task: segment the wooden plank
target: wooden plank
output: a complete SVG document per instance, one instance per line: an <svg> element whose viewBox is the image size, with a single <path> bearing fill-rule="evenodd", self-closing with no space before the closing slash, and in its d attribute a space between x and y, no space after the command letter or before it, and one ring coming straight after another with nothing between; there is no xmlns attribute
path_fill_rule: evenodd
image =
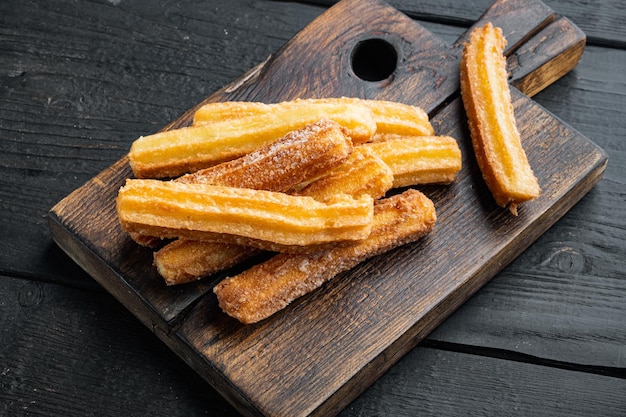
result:
<svg viewBox="0 0 626 417"><path fill-rule="evenodd" d="M96 414L101 417L117 417L121 414L134 415L167 415L173 417L196 415L231 417L241 416L221 396L171 352L112 297L102 291L86 291L59 285L0 276L0 293L4 294L0 314L0 341L0 358L2 377L0 384L0 413L9 416L38 415L76 417ZM551 366L430 348L418 347L410 352L339 415L343 417L374 415L414 416L531 414L569 417L577 411L583 415L619 416L625 405L623 396L626 380Z"/></svg>
<svg viewBox="0 0 626 417"><path fill-rule="evenodd" d="M599 149L536 106L519 93L515 102L531 161L540 168L538 175L542 180L545 194L514 220L483 197L488 194L465 147L465 169L458 182L447 190L431 189L442 220L433 236L388 255L385 259L366 263L260 325L242 327L218 312L213 296L207 294L187 314L188 300L169 290L159 292L153 284L154 272L146 268L146 251L133 246L118 229L111 203L101 208L90 195L99 195L98 202L111 201L122 180L130 174L124 159L56 207L51 220L54 236L64 248L173 349L245 413L252 415L327 415L336 413L377 377L550 226L596 183L604 167L605 157ZM412 102L433 109L454 93L458 55L409 20L382 5L364 5L344 2L299 34L264 65L210 98L278 100L307 95L362 95ZM375 33L392 34L384 39L397 48L400 43L393 33L403 33L402 41L417 47L414 57L403 43L401 63L409 63L409 72L399 67L392 82L370 83L343 76L335 78L340 85L319 84L319 76L347 73L351 48L373 32L359 33L339 39L335 65L315 55L315 66L308 68L317 77L287 72L286 62L307 62L309 46L314 39L336 39L320 29L331 27L336 16L351 15L361 6L360 18L370 12ZM462 109L457 99L433 119L439 132L457 137L467 146ZM436 55L439 68L455 72L428 78L412 68L413 62L424 61ZM96 224L84 221L85 212L96 218ZM466 250L469 244L481 255L477 258ZM286 74L296 77L294 86L288 85ZM543 17L535 29L546 26ZM173 126L187 123L184 117ZM467 230L459 230L458 225L468 225ZM342 303L328 302L341 297ZM279 382L275 375L285 375ZM103 264L110 267L102 273Z"/></svg>
<svg viewBox="0 0 626 417"><path fill-rule="evenodd" d="M25 416L29 415L79 417L90 415L106 416L135 415L167 415L173 417L187 417L191 415L240 416L224 399L155 337L153 333L134 318L126 308L103 290L82 290L61 285L14 278L2 275L0 279L1 306L0 311L0 374L0 416Z"/></svg>
<svg viewBox="0 0 626 417"><path fill-rule="evenodd" d="M626 400L620 392L626 390L626 380L580 372L490 357L417 347L366 391L366 395L356 400L342 413L340 417L355 417L365 415L391 415L390 409L396 417L462 415L501 416L505 415L522 416L593 415L622 416ZM548 379L553 384L543 384ZM399 410L396 404L402 404Z"/></svg>
<svg viewBox="0 0 626 417"><path fill-rule="evenodd" d="M619 2L606 2L590 8L588 3L582 0L549 0L544 2L561 16L567 16L589 36L591 42L595 45L623 48L626 46L626 30L623 24L625 13L624 4ZM389 0L390 4L415 19L467 26L473 23L490 4L491 0L481 0L468 3L451 0L445 1L423 1L417 2L409 0ZM313 3L325 6L335 4L338 0L314 0Z"/></svg>

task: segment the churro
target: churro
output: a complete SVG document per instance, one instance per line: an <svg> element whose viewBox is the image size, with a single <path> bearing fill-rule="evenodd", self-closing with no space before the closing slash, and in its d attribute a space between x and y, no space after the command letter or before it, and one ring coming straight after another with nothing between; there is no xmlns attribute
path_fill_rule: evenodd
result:
<svg viewBox="0 0 626 417"><path fill-rule="evenodd" d="M377 135L393 134L404 135L425 135L430 136L434 135L434 129L430 122L427 114L423 109L419 107L397 102L381 100L364 99L347 97L335 98L313 99L305 100L314 105L317 103L322 103L338 101L341 102L363 104L371 109L376 126L376 134L368 141L375 141Z"/></svg>
<svg viewBox="0 0 626 417"><path fill-rule="evenodd" d="M117 202L118 217L123 230L165 238L179 238L246 245L273 251L312 251L319 245L362 239L369 235L373 210L373 198L365 194L357 199L344 195L339 195L326 202L320 202L308 196L294 196L278 192L201 184L188 184L179 182L139 179L129 179L118 193Z"/></svg>
<svg viewBox="0 0 626 417"><path fill-rule="evenodd" d="M376 142L368 143L358 146L367 148L382 159L389 167L393 174L393 188L416 185L440 183L447 184L453 181L462 166L462 157L460 149L455 139L447 136L418 136L387 135Z"/></svg>
<svg viewBox="0 0 626 417"><path fill-rule="evenodd" d="M429 232L434 226L436 215L433 203L419 191L410 189L403 193L379 200L376 204L372 232L368 238L348 246L338 247L309 254L279 254L262 263L256 265L235 276L224 279L213 288L221 308L227 314L246 324L258 322L281 310L294 300L318 288L341 272L348 270L364 260L420 238Z"/></svg>
<svg viewBox="0 0 626 417"><path fill-rule="evenodd" d="M305 109L311 109L317 106L339 105L346 104L364 105L371 110L373 119L376 125L376 134L384 134L389 133L407 135L434 135L434 130L425 111L419 107L391 101L363 99L348 97L340 97L338 98L306 99L300 99L274 104L267 104L255 102L231 102L209 103L197 110L194 115L194 125L217 122L227 119L233 119L244 116L264 116L278 108ZM363 140L355 140L355 144L371 140L372 136Z"/></svg>
<svg viewBox="0 0 626 417"><path fill-rule="evenodd" d="M179 177L175 181L187 183L199 183L274 191L286 191L307 180L316 177L341 164L351 153L353 149L351 139L345 135L342 126L331 120L325 119L288 133L282 138L263 147L234 160Z"/></svg>
<svg viewBox="0 0 626 417"><path fill-rule="evenodd" d="M503 52L506 42L501 30L489 23L483 27L474 29L471 34L469 42L463 51L460 68L461 73L460 77L462 98L467 115L469 128L476 159L485 181L498 205L504 207L508 206L512 214L517 215L517 205L540 195L540 187L526 156L516 124L507 77L506 62Z"/></svg>
<svg viewBox="0 0 626 417"><path fill-rule="evenodd" d="M379 100L361 100L362 103L369 107L372 111L377 127L376 135L383 134L414 135L419 135L430 136L435 134L434 129L429 120L427 113L422 109L418 107L396 102Z"/></svg>
<svg viewBox="0 0 626 417"><path fill-rule="evenodd" d="M290 132L323 119L334 120L344 128L346 134L356 143L367 141L377 131L370 107L357 103L329 102L311 106L272 105L272 111L259 114L249 114L245 116L220 120L162 132L138 138L132 145L129 154L130 165L136 178L158 178L175 177L209 167L244 155L273 142Z"/></svg>

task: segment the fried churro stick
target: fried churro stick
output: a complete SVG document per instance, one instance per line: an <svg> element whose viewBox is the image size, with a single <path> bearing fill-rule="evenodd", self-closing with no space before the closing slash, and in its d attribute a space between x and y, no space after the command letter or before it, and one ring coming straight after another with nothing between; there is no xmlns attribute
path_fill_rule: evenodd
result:
<svg viewBox="0 0 626 417"><path fill-rule="evenodd" d="M117 199L117 212L123 230L167 238L213 241L232 244L242 244L273 251L312 251L318 245L362 239L370 234L374 199L366 195L357 199L341 194L331 201L323 203L309 197L293 196L277 192L201 184L188 184L172 181L129 179L119 192Z"/></svg>
<svg viewBox="0 0 626 417"><path fill-rule="evenodd" d="M165 246L154 254L154 264L168 285L187 283L224 270L258 253L259 252L247 246L227 245L211 242L179 240ZM393 182L393 175L388 166L368 149L357 147L347 159L341 164L296 193L300 195L308 195L321 201L338 194L347 194L357 198L366 193L376 199L383 196L391 187Z"/></svg>
<svg viewBox="0 0 626 417"><path fill-rule="evenodd" d="M381 100L374 100L343 97L341 98L335 98L313 99L306 100L313 104L336 101L340 101L348 103L360 103L370 108L377 126L376 133L370 140L375 140L377 135L391 134L406 135L434 135L434 129L429 120L427 113L421 108L397 102Z"/></svg>
<svg viewBox="0 0 626 417"><path fill-rule="evenodd" d="M307 180L315 177L339 165L350 156L353 149L352 142L338 123L328 119L323 119L295 131L289 132L282 138L250 153L236 159L180 177L174 181L189 183L199 183L274 191L286 191Z"/></svg>
<svg viewBox="0 0 626 417"><path fill-rule="evenodd" d="M434 130L425 111L418 107L390 101L362 99L347 97L339 98L307 99L300 99L274 104L266 104L255 102L230 102L210 103L198 109L194 115L194 125L211 123L229 118L233 119L238 117L256 115L260 116L274 111L278 107L296 109L310 109L317 106L349 104L363 105L368 107L372 112L373 118L376 124L376 134L427 135L434 135ZM362 142L356 140L354 144Z"/></svg>
<svg viewBox="0 0 626 417"><path fill-rule="evenodd" d="M471 33L469 43L465 46L460 65L461 74L460 78L462 98L467 115L469 128L478 164L486 183L498 205L504 207L508 205L512 214L517 215L517 205L540 195L540 187L527 159L516 124L507 78L506 63L503 53L506 42L501 30L489 23L483 27L474 29Z"/></svg>
<svg viewBox="0 0 626 417"><path fill-rule="evenodd" d="M425 135L430 136L434 135L434 129L429 120L428 116L424 110L418 107L390 101L374 100L360 100L372 110L377 127L377 134L421 135Z"/></svg>
<svg viewBox="0 0 626 417"><path fill-rule="evenodd" d="M433 229L436 219L436 215L433 203L419 191L408 190L401 194L378 201L375 207L374 224L371 234L368 238L351 245L309 254L279 254L260 264L254 266L238 275L224 279L213 288L221 308L227 314L246 324L258 322L277 312L299 297L316 289L336 275L353 267L364 260L420 238Z"/></svg>
<svg viewBox="0 0 626 417"><path fill-rule="evenodd" d="M354 103L321 103L315 106L304 106L274 105L271 112L215 121L209 123L161 132L151 135L138 138L132 145L129 154L130 164L136 178L157 178L174 177L218 164L242 156L277 140L288 133L323 119L332 119L344 128L347 135L356 143L365 142L375 133L376 127L371 110L365 105Z"/></svg>
<svg viewBox="0 0 626 417"><path fill-rule="evenodd" d="M462 157L460 149L455 139L447 136L416 136L386 135L376 142L368 143L358 146L367 148L382 159L390 168L394 176L393 184L395 188L415 185L440 183L445 184L452 182L462 167Z"/></svg>

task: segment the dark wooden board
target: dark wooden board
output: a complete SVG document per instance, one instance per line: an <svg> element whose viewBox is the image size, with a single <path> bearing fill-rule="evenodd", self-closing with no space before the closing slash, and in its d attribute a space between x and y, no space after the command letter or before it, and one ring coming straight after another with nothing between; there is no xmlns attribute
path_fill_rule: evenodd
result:
<svg viewBox="0 0 626 417"><path fill-rule="evenodd" d="M521 131L544 190L542 197L523 207L517 219L493 204L471 157L462 108L457 98L459 43L451 48L402 14L380 3L344 1L321 16L260 66L207 99L278 101L295 97L347 95L398 100L422 106L432 113L437 132L458 138L464 150L464 168L457 182L451 186L424 189L436 203L440 219L436 231L421 241L361 265L272 318L254 326L242 326L220 313L209 291L214 279L183 287L165 288L151 266L151 252L135 246L119 229L114 212L114 198L120 185L130 174L126 159L122 159L55 206L50 215L51 233L62 248L242 412L252 415L329 415L337 412L387 369L487 281L541 235L598 181L606 163L605 154L596 146L514 89L514 98ZM351 70L349 57L357 41L382 37L401 52L401 61L392 79L369 83L357 78ZM486 13L511 34L511 49L523 44L554 19L554 13L539 2L505 3L509 7L524 6L515 11L498 4ZM302 73L294 72L293 63L311 62ZM188 124L190 111L169 127ZM335 36L341 20L342 36Z"/></svg>

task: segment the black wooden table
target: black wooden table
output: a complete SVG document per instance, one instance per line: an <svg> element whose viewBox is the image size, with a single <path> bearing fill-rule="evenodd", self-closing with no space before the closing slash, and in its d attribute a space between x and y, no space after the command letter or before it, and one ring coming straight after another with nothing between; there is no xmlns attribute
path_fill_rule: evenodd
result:
<svg viewBox="0 0 626 417"><path fill-rule="evenodd" d="M0 1L0 343L0 416L117 416L121 415L236 416L237 412L116 300L87 275L52 242L45 217L52 205L124 155L135 137L158 130L209 95L264 60L333 3L235 0L195 2L159 0L45 1ZM534 98L537 102L602 147L610 158L603 179L569 213L342 412L341 416L490 415L575 415L620 416L626 413L626 146L626 2L619 0L596 2L545 0L557 13L568 17L587 33L587 47L578 67ZM471 2L398 0L390 3L451 43L491 4L489 0Z"/></svg>

